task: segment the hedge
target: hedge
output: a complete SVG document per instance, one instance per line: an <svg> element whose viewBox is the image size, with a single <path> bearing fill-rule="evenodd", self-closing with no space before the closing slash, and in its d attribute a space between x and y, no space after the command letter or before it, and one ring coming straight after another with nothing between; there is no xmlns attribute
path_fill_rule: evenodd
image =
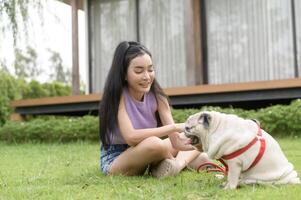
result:
<svg viewBox="0 0 301 200"><path fill-rule="evenodd" d="M93 116L85 116L83 117L74 117L70 118L64 117L44 117L33 119L29 121L25 122L14 122L10 121L5 124L0 130L0 140L10 142L26 142L30 141L47 142L67 142L81 140L98 141L98 118Z"/></svg>
<svg viewBox="0 0 301 200"><path fill-rule="evenodd" d="M29 141L50 142L67 142L79 140L99 141L98 133L99 127L99 122L98 117L92 116L85 116L83 117L75 117L71 118L67 117L41 117L25 122L7 122L0 130L0 140L8 142L25 142ZM278 105L256 110L247 110L230 108L210 107L203 107L200 109L173 109L172 112L175 122L183 122L187 119L189 115L193 114L202 110L213 110L221 112L235 114L245 118L256 119L260 121L262 128L274 136L283 137L301 137L301 101L299 98L298 100L292 101L290 105Z"/></svg>
<svg viewBox="0 0 301 200"><path fill-rule="evenodd" d="M197 112L205 110L212 110L231 114L235 114L243 118L255 119L259 120L262 128L274 136L291 136L289 137L301 136L301 98L293 101L288 105L276 105L263 108L256 110L245 110L237 108L232 108L210 107L203 107L199 110L197 109L177 110L173 110L173 114L175 122L182 122L186 120L188 116Z"/></svg>
<svg viewBox="0 0 301 200"><path fill-rule="evenodd" d="M10 107L10 103L12 100L25 99L39 98L43 97L64 96L72 95L71 94L72 91L71 86L59 82L45 83L40 83L36 80L32 80L29 82L23 79L19 79L0 69L0 126L4 124L8 119L12 112L12 108Z"/></svg>

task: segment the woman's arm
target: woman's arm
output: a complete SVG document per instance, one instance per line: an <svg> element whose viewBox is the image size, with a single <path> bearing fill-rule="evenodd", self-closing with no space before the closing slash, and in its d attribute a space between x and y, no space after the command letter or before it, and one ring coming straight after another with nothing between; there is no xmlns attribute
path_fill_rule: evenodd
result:
<svg viewBox="0 0 301 200"><path fill-rule="evenodd" d="M181 127L173 123L173 121L172 121L166 125L158 128L137 129L134 128L126 111L123 94L120 101L120 103L118 113L118 122L119 128L123 137L128 145L132 146L136 145L142 141L143 140L151 136L153 136L162 137L178 131L182 131Z"/></svg>
<svg viewBox="0 0 301 200"><path fill-rule="evenodd" d="M168 135L173 147L173 148L184 151L192 150L196 149L190 144L190 139L186 138L181 138L179 132L183 132L184 130L185 125L184 123L176 124L177 127L178 125L178 130L176 131L174 131L169 134ZM161 121L163 125L175 124L172 116L170 107L167 101L168 100L164 98L158 98L158 110Z"/></svg>

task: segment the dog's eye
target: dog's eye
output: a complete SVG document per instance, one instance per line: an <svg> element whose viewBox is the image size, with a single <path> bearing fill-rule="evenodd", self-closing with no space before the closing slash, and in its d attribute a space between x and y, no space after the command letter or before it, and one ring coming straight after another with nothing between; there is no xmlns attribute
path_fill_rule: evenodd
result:
<svg viewBox="0 0 301 200"><path fill-rule="evenodd" d="M185 127L185 131L188 132L190 132L191 128L192 127Z"/></svg>

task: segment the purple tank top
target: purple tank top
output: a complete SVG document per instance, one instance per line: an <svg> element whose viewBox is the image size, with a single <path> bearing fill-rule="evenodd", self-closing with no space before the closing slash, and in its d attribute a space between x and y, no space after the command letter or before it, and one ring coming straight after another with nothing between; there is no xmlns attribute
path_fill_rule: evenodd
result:
<svg viewBox="0 0 301 200"><path fill-rule="evenodd" d="M135 129L153 128L157 127L157 122L156 118L155 113L157 110L157 102L154 93L150 91L144 95L143 101L139 101L135 100L132 96L131 97L127 88L124 88L123 93L125 103L125 107L128 115L132 124ZM117 128L115 133L113 135L112 133L112 138L111 143L114 144L124 144L126 143L120 132L119 128Z"/></svg>

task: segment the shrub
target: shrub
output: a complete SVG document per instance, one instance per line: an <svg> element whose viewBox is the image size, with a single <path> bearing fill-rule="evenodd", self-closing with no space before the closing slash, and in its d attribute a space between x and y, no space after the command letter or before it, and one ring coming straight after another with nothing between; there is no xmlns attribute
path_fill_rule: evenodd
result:
<svg viewBox="0 0 301 200"><path fill-rule="evenodd" d="M71 90L71 86L67 85L66 85L63 83L58 82L46 83L40 83L37 81L33 80L28 83L29 84L26 83L20 88L24 89L22 95L22 99L29 99L45 97L63 96L67 96L71 95L72 91ZM27 84L27 88L26 86Z"/></svg>
<svg viewBox="0 0 301 200"><path fill-rule="evenodd" d="M20 98L20 91L17 85L18 85L16 79L14 78L6 72L2 70L0 70L0 126L4 124L7 119L12 111L10 107L10 101L15 99Z"/></svg>
<svg viewBox="0 0 301 200"><path fill-rule="evenodd" d="M262 126L267 130L274 135L283 136L300 136L301 134L301 99L299 99L294 101L289 105L277 105L258 110L258 112L254 113L254 116L261 121Z"/></svg>
<svg viewBox="0 0 301 200"><path fill-rule="evenodd" d="M63 83L58 82L55 82L51 83L44 83L43 86L48 92L48 96L50 97L59 96L68 96L72 94L72 88L68 85L63 84Z"/></svg>
<svg viewBox="0 0 301 200"><path fill-rule="evenodd" d="M23 79L17 79L8 73L0 69L0 123L0 127L4 124L9 117L12 112L12 108L10 106L10 102L13 100L23 99L36 98L46 97L61 96L66 96L71 95L71 86L66 85L62 83L57 82L49 83L44 83L42 84L37 81L33 80L28 83Z"/></svg>
<svg viewBox="0 0 301 200"><path fill-rule="evenodd" d="M9 142L25 142L29 141L58 142L66 142L79 140L83 140L98 141L98 118L90 116L85 116L83 117L72 117L74 118L60 117L37 118L26 122L14 122L10 121L5 124L0 130L0 139Z"/></svg>
<svg viewBox="0 0 301 200"><path fill-rule="evenodd" d="M291 136L289 137L301 136L301 98L296 100L292 101L290 105L277 105L264 108L256 110L248 110L228 108L212 107L203 107L200 109L176 110L173 110L173 114L175 122L184 122L189 115L202 111L206 110L211 111L217 111L226 113L231 114L235 114L239 116L244 118L255 119L259 120L262 128L271 134L275 136Z"/></svg>
<svg viewBox="0 0 301 200"><path fill-rule="evenodd" d="M7 122L0 130L0 140L11 142L41 141L46 142L66 142L80 140L98 141L99 122L98 117L93 116L75 117L63 117L45 116L43 117L39 117L26 122ZM301 100L295 100L289 105L278 105L256 110L246 110L229 108L211 107L204 107L200 109L173 109L172 112L175 122L184 122L189 116L202 110L213 110L221 112L235 114L245 118L256 119L260 121L262 128L274 136L280 136L299 137L301 134L301 125L300 121L301 117Z"/></svg>

